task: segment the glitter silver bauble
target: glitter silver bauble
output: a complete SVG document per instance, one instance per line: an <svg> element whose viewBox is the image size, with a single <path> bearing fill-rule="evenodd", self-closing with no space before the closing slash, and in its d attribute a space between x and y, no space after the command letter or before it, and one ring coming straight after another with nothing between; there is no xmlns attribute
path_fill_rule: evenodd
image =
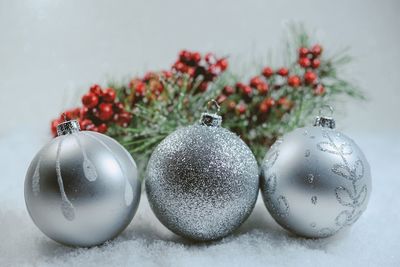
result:
<svg viewBox="0 0 400 267"><path fill-rule="evenodd" d="M160 221L168 228L177 234L195 240L213 240L224 237L240 226L250 214L254 207L257 198L259 185L258 169L256 159L245 143L235 134L219 126L222 118L218 115L204 113L200 124L179 129L171 134L158 145L151 157L147 167L146 188L147 195L152 209Z"/></svg>
<svg viewBox="0 0 400 267"><path fill-rule="evenodd" d="M118 235L131 221L137 209L140 200L141 184L138 177L136 164L128 152L113 139L105 135L93 132L79 131L79 125L77 121L67 121L57 126L58 136L42 148L32 161L26 175L25 186L25 200L28 211L33 221L42 232L55 241L72 246L89 246L98 245Z"/></svg>
<svg viewBox="0 0 400 267"><path fill-rule="evenodd" d="M335 124L331 117L317 117L314 127L299 128L285 135L274 144L268 152L261 166L261 188L264 201L271 215L281 226L298 235L306 237L314 238L331 236L346 226L353 224L360 216L366 208L371 191L371 179L369 165L363 153L353 140L341 133L333 129Z"/></svg>

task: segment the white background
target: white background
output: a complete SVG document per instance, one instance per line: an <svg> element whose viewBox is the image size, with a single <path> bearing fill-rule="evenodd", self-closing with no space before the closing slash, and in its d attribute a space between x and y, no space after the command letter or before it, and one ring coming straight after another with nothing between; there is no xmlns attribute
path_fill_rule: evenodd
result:
<svg viewBox="0 0 400 267"><path fill-rule="evenodd" d="M93 82L104 84L109 79L125 80L135 74L143 74L145 70L167 68L174 61L179 50L183 48L205 51L214 51L222 55L230 55L236 67L264 60L269 51L275 51L274 67L280 65L280 48L285 25L292 21L305 23L327 49L334 52L349 45L356 60L347 70L348 77L363 88L369 99L368 103L353 102L345 106L338 104L336 108L343 119L338 121L339 127L348 131L392 131L400 128L398 117L400 93L400 54L399 50L400 34L400 1L373 1L369 0L349 1L257 1L253 0L243 1L164 1L160 0L134 1L82 1L38 0L12 1L0 0L0 136L9 130L22 124L34 124L40 127L48 127L49 121L64 109L74 106L78 103L78 97Z"/></svg>
<svg viewBox="0 0 400 267"><path fill-rule="evenodd" d="M0 0L0 266L194 266L400 266L400 212L398 164L400 158L399 123L400 107L400 54L399 50L400 32L400 1L227 1L116 1L50 0L12 1ZM284 28L291 21L304 22L309 29L315 30L318 38L328 51L335 51L349 45L356 60L347 70L347 76L363 88L369 99L366 103L354 101L336 104L338 127L357 141L370 163L372 175L372 192L368 208L354 226L331 238L316 240L308 240L292 236L277 225L268 213L260 198L250 218L231 236L213 243L195 244L174 235L158 222L151 210L144 193L137 213L132 222L118 238L103 246L87 249L74 249L60 245L48 239L36 228L26 211L23 194L25 172L33 156L49 139L49 122L63 110L79 103L79 97L94 81L103 84L109 79L126 80L134 74L143 74L146 70L167 68L174 61L179 50L183 48L203 51L214 51L221 55L230 55L236 69L242 70L253 61L259 62L266 58L269 50L280 52ZM273 66L279 66L281 58L276 55Z"/></svg>

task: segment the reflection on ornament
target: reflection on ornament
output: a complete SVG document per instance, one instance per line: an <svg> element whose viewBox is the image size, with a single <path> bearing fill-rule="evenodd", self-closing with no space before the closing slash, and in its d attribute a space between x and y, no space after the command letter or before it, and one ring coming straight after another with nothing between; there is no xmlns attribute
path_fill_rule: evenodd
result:
<svg viewBox="0 0 400 267"><path fill-rule="evenodd" d="M54 139L39 152L33 161L27 172L25 186L25 198L28 211L36 225L49 237L61 243L76 246L91 246L100 244L114 237L127 226L135 214L140 198L140 182L138 178L136 165L132 158L126 150L114 140L102 134L91 132L79 132L79 124L75 121L69 121L58 125L59 136Z"/></svg>
<svg viewBox="0 0 400 267"><path fill-rule="evenodd" d="M132 187L130 186L128 178L126 177L125 173L122 173L125 179L125 188L124 192L125 200L125 204L128 206L132 204L133 198L133 194ZM90 135L83 132L83 134L89 137L94 139L98 142L111 154L113 154L113 151L99 138L94 135ZM136 165L129 153L125 150L124 150L127 157L130 159L132 164L135 165ZM120 170L122 170L123 169L122 164L118 158L116 156L115 159L117 162L119 166Z"/></svg>

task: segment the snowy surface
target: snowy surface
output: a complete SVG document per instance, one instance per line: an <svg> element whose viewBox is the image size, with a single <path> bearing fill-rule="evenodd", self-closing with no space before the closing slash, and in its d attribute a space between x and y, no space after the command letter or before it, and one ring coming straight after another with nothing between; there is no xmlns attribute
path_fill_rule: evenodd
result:
<svg viewBox="0 0 400 267"><path fill-rule="evenodd" d="M232 235L220 241L209 243L193 243L180 238L169 231L159 223L149 208L146 197L142 195L140 207L131 224L118 238L102 246L88 249L74 249L60 245L44 236L34 225L26 211L23 196L23 185L25 172L32 157L49 138L44 132L32 130L29 135L26 130L0 136L0 266L114 266L283 266L400 266L400 199L399 195L400 185L399 173L400 155L400 138L393 135L358 135L353 137L362 148L371 164L373 179L373 190L368 209L353 227L331 238L316 240L308 240L292 236L283 230L271 219L260 198L251 217Z"/></svg>

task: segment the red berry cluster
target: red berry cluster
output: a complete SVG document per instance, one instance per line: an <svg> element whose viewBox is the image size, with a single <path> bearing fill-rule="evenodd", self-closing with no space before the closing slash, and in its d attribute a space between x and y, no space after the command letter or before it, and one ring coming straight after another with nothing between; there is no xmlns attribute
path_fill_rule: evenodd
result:
<svg viewBox="0 0 400 267"><path fill-rule="evenodd" d="M320 66L321 62L320 60L320 56L322 52L322 47L317 44L310 49L303 47L299 48L298 63L303 70L304 68L304 73L302 77L298 75L294 74L290 74L288 69L284 67L280 68L275 72L269 67L265 67L262 72L262 75L267 79L271 78L275 74L282 77L286 78L287 85L293 88L297 88L301 86L312 86L314 91L313 91L315 95L320 95L324 94L325 90L322 84L318 83L318 76L316 71ZM277 86L281 88L281 85Z"/></svg>
<svg viewBox="0 0 400 267"><path fill-rule="evenodd" d="M323 50L320 45L316 44L310 48L303 47L299 48L298 53L298 63L305 71L303 77L303 83L309 86L313 86L313 91L315 95L321 95L325 93L325 89L321 83L318 83L318 76L316 70L320 67L321 63L320 58Z"/></svg>
<svg viewBox="0 0 400 267"><path fill-rule="evenodd" d="M51 126L52 134L56 137L56 129L57 125L65 120L70 120L75 119L79 121L81 129L105 133L108 129L110 123L115 123L123 127L127 127L132 119L132 114L125 110L124 105L120 102L116 101L116 91L112 88L103 89L98 85L96 84L91 86L89 92L82 97L82 101L83 107L75 108L64 112L59 118L52 121Z"/></svg>
<svg viewBox="0 0 400 267"><path fill-rule="evenodd" d="M175 72L187 74L195 80L201 77L202 81L198 88L201 91L206 91L210 82L211 82L218 76L228 68L228 60L225 58L217 58L213 53L208 53L203 56L198 52L191 52L186 50L182 50L179 54L178 60L173 64L172 69Z"/></svg>
<svg viewBox="0 0 400 267"><path fill-rule="evenodd" d="M293 101L282 92L281 94L270 94L271 89L279 89L285 86L294 89L301 87L312 87L314 95L323 95L325 92L325 88L318 80L317 71L321 64L320 59L322 47L317 44L310 49L303 47L299 49L298 63L301 70L294 68L292 71L285 67L280 68L275 70L268 66L263 68L260 75L251 78L248 84L240 82L236 83L235 86L225 86L217 99L220 104L225 101L228 110L234 110L238 114L244 114L249 106L253 106L253 102L258 102L258 113L268 113L273 106L282 108L283 111L289 111L293 106ZM240 96L238 100L237 94ZM275 99L270 95L274 95Z"/></svg>
<svg viewBox="0 0 400 267"><path fill-rule="evenodd" d="M317 44L310 49L303 47L299 48L298 64L304 69L304 73L302 77L298 75L289 73L289 69L283 67L274 72L272 68L269 67L265 67L262 72L262 75L267 79L271 78L275 74L282 77L285 77L287 85L293 88L297 88L304 85L308 86L312 86L314 90L314 94L318 95L322 95L325 91L324 87L318 83L318 76L316 71L320 66L321 62L319 58L322 52L322 47Z"/></svg>
<svg viewBox="0 0 400 267"><path fill-rule="evenodd" d="M137 102L147 98L147 100L155 100L160 95L161 95L164 90L164 86L161 79L169 79L173 76L171 71L164 71L160 73L152 72L146 73L143 78L135 78L130 81L129 86L130 90L130 94L128 98L132 104L132 105Z"/></svg>
<svg viewBox="0 0 400 267"><path fill-rule="evenodd" d="M137 77L131 80L128 87L129 87L130 91L128 98L131 104L133 105L138 102L142 102L149 103L154 100L162 99L162 94L165 90L163 80L166 81L177 84L179 86L183 86L182 74L190 76L189 83L185 85L189 89L198 90L198 92L203 92L207 90L209 83L213 81L228 68L228 60L225 58L217 58L213 53L208 53L203 56L198 52L193 52L185 50L181 50L179 54L176 62L172 65L171 70L159 72L149 72L142 77Z"/></svg>

